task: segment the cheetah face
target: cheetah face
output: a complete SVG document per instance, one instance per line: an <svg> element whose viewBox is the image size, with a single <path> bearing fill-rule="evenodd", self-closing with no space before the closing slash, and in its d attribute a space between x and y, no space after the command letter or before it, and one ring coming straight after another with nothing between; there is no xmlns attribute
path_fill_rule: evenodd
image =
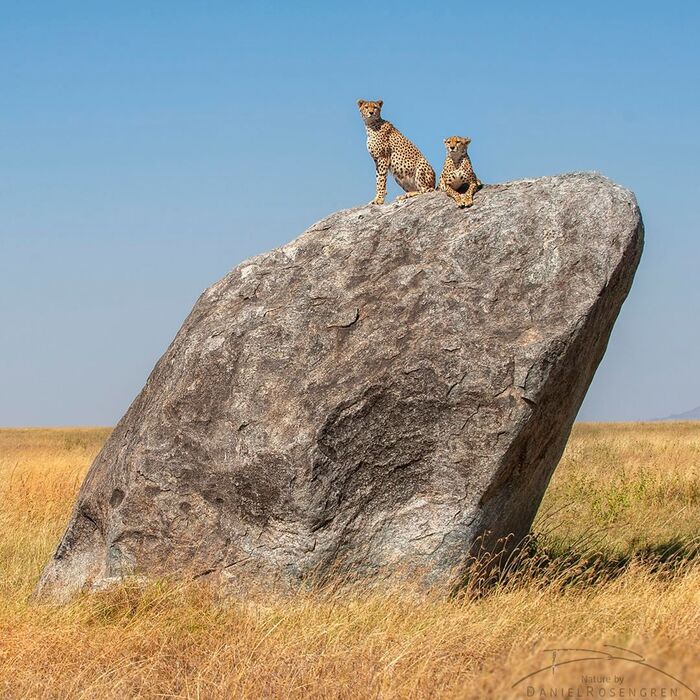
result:
<svg viewBox="0 0 700 700"><path fill-rule="evenodd" d="M471 141L471 138L465 137L454 136L445 139L444 142L447 153L451 158L456 165L467 153L467 148Z"/></svg>
<svg viewBox="0 0 700 700"><path fill-rule="evenodd" d="M371 101L358 100L357 102L359 110L363 119L366 124L373 124L377 122L381 119L381 109L383 105L383 100Z"/></svg>

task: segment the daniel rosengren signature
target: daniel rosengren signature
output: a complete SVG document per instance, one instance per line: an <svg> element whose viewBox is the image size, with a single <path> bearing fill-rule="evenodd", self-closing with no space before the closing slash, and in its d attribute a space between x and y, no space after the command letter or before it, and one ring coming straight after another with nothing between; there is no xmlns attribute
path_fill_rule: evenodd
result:
<svg viewBox="0 0 700 700"><path fill-rule="evenodd" d="M553 654L551 663L528 674L517 680L512 686L513 690L526 681L548 671L554 675L557 668L586 661L607 662L620 661L651 669L684 688L697 697L695 691L678 678L647 662L642 655L634 651L613 645L605 644L603 649L579 648L562 648L546 649L542 651ZM583 683L595 683L612 682L612 678L605 676L582 676ZM573 658L560 658L560 654L571 653L577 655ZM624 681L621 677L615 677L614 681L620 684Z"/></svg>

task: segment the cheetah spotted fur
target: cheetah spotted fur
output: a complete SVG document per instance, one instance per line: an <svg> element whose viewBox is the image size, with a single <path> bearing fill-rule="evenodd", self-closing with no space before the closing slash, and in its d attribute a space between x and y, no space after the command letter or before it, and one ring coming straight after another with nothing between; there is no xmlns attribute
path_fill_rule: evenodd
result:
<svg viewBox="0 0 700 700"><path fill-rule="evenodd" d="M391 173L398 184L406 193L396 199L403 199L427 192L435 189L435 172L417 147L390 123L381 117L382 101L370 101L358 100L358 106L367 131L367 148L375 163L376 171L376 192L372 204L383 204L386 196L387 172Z"/></svg>
<svg viewBox="0 0 700 700"><path fill-rule="evenodd" d="M467 150L472 139L456 136L445 138L446 156L439 182L439 188L447 193L461 207L472 206L474 193L481 188L482 184L475 174Z"/></svg>

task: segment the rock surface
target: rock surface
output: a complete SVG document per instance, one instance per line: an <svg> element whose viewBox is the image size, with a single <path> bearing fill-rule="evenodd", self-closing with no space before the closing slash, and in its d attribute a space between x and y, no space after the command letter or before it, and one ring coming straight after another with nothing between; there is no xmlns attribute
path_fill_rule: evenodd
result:
<svg viewBox="0 0 700 700"><path fill-rule="evenodd" d="M399 569L438 581L453 576L478 537L486 532L488 544L511 532L516 540L527 533L629 288L642 250L643 227L634 195L597 174L581 173L487 186L476 195L474 208L461 210L440 191L386 206L368 206L334 213L285 246L246 261L203 293L166 353L94 462L86 478L66 532L41 578L38 594L64 598L77 590L98 587L127 574L217 577L234 585L287 584L329 571L374 575Z"/></svg>

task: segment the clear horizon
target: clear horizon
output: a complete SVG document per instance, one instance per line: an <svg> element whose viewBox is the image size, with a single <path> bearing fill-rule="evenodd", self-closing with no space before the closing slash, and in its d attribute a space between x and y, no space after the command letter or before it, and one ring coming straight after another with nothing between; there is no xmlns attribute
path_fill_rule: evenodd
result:
<svg viewBox="0 0 700 700"><path fill-rule="evenodd" d="M446 135L469 135L475 171L486 183L594 169L635 192L646 224L646 245L640 268L578 419L583 421L652 420L700 407L700 339L699 230L700 92L695 86L700 69L700 5L684 1L663 8L652 2L587 3L584 7L554 3L436 8L413 2L335 6L324 3L236 5L217 1L206 4L125 1L116 7L75 1L51 7L32 1L0 9L1 90L5 98L0 117L0 322L4 330L0 354L0 426L114 425L127 409L202 291L246 258L289 241L329 213L369 202L375 182L355 99L384 99L384 113L440 168Z"/></svg>

